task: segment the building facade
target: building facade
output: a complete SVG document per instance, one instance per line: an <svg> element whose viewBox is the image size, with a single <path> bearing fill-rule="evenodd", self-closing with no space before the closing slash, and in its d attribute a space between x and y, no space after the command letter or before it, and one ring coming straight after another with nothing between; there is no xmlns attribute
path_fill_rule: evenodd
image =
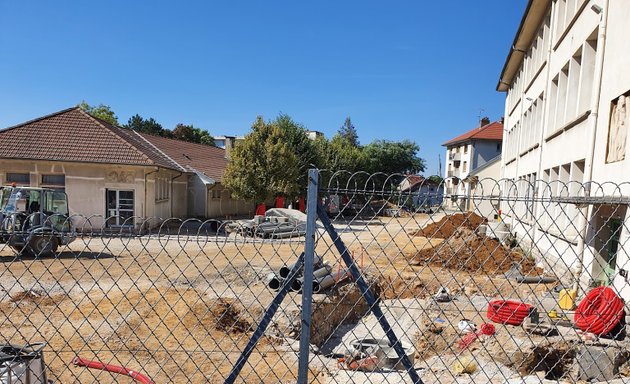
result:
<svg viewBox="0 0 630 384"><path fill-rule="evenodd" d="M77 225L86 229L106 227L136 226L145 218L164 219L174 217L222 218L243 215L253 215L254 203L234 200L220 182L227 163L224 150L217 148L144 134L112 125L91 116L79 108L71 108L12 127L0 131L0 185L47 187L65 190L68 196L70 213L77 216Z"/></svg>
<svg viewBox="0 0 630 384"><path fill-rule="evenodd" d="M626 113L630 95L630 42L627 23L630 18L630 2L623 0L530 0L501 73L497 90L506 93L504 148L502 159L503 178L520 184L519 192L533 196L581 195L592 196L591 185L600 185L599 196L628 195L630 190L626 184L618 188L605 182L619 184L630 181L630 162L625 153L630 114ZM512 230L544 249L545 256L556 257L571 273L587 275L590 284L606 282L614 284L630 298L630 290L624 278L616 272L630 267L627 255L623 246L627 238L628 211L626 206L591 205L587 209L577 204L569 204L552 212L537 204L531 207L511 207L526 210L525 220L511 221ZM507 208L506 219L511 219ZM618 249L609 253L606 249Z"/></svg>
<svg viewBox="0 0 630 384"><path fill-rule="evenodd" d="M487 163L502 153L503 125L501 121L490 122L488 118L482 118L479 126L442 144L446 149L445 185L447 198L445 204L447 208L460 209L464 210L468 208L467 197L470 191L467 183L463 182L471 172Z"/></svg>

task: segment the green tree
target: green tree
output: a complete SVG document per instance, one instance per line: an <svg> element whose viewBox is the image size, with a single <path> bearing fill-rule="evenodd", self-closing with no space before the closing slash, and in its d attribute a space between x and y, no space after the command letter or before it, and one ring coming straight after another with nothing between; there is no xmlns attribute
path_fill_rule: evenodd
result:
<svg viewBox="0 0 630 384"><path fill-rule="evenodd" d="M316 164L319 168L328 170L332 172L343 170L351 172L355 172L362 169L364 163L361 149L353 145L340 135L336 134L330 141L323 137L321 137L315 140L315 146L317 150L318 156Z"/></svg>
<svg viewBox="0 0 630 384"><path fill-rule="evenodd" d="M86 101L82 101L78 106L92 116L98 118L107 122L114 125L118 125L118 120L116 114L112 110L110 106L102 104L100 104L97 106L90 106Z"/></svg>
<svg viewBox="0 0 630 384"><path fill-rule="evenodd" d="M295 196L300 193L301 187L297 181L300 173L299 160L291 144L290 130L282 127L276 122L265 123L263 118L259 116L254 123L251 131L238 146L234 148L231 154L231 160L225 172L223 180L227 188L231 190L234 197L259 201L266 201L272 199L278 194L289 196Z"/></svg>
<svg viewBox="0 0 630 384"><path fill-rule="evenodd" d="M173 138L189 142L204 144L210 146L215 146L215 142L213 137L206 131L199 128L197 128L192 125L180 124L175 125L176 126L172 133Z"/></svg>
<svg viewBox="0 0 630 384"><path fill-rule="evenodd" d="M427 178L428 180L433 182L437 184L441 184L443 181L444 180L442 176L438 175L432 175Z"/></svg>
<svg viewBox="0 0 630 384"><path fill-rule="evenodd" d="M298 187L298 194L287 196L292 198L298 195L305 195L307 186L308 169L317 164L318 153L314 143L306 134L306 128L301 124L294 121L291 117L286 114L280 114L276 119L268 123L278 127L283 133L286 138L288 146L297 159L298 176L295 181Z"/></svg>
<svg viewBox="0 0 630 384"><path fill-rule="evenodd" d="M350 144L355 147L359 147L358 135L356 129L352 123L350 117L347 117L344 122L344 124L340 127L338 131L338 135L345 140Z"/></svg>
<svg viewBox="0 0 630 384"><path fill-rule="evenodd" d="M130 118L127 123L122 127L134 130L139 132L153 135L158 136L167 137L171 137L172 133L168 130L164 129L161 124L160 124L152 118L146 119L142 118L138 113Z"/></svg>
<svg viewBox="0 0 630 384"><path fill-rule="evenodd" d="M416 173L424 171L425 167L425 161L416 155L419 150L419 146L414 142L407 140L396 142L384 140L377 140L362 148L362 152L365 169L369 173L383 172L388 174L395 173L403 173L407 172Z"/></svg>

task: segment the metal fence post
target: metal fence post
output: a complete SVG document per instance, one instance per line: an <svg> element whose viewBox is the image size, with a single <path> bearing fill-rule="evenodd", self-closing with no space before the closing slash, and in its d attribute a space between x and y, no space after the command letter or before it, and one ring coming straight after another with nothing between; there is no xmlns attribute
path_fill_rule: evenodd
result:
<svg viewBox="0 0 630 384"><path fill-rule="evenodd" d="M305 384L308 382L308 372L312 305L313 280L315 245L316 226L318 198L318 189L319 173L317 169L310 169L308 176L307 203L307 219L304 258L304 276L302 296L302 313L299 358L298 383Z"/></svg>

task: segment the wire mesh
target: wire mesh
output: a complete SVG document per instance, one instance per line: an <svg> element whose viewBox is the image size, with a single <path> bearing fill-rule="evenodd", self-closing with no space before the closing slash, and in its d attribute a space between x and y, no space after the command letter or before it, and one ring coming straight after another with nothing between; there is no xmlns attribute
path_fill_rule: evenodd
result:
<svg viewBox="0 0 630 384"><path fill-rule="evenodd" d="M318 200L333 225L419 375L424 383L482 382L605 382L630 376L629 345L625 336L627 285L628 185L563 183L538 180L448 180L439 184L417 176L321 171ZM0 232L0 344L25 345L44 342L46 373L52 382L131 382L131 376L74 363L92 361L130 369L157 383L224 382L282 286L289 269L305 249L306 215L293 211L272 211L268 217L229 222L129 217L36 216L5 217ZM320 221L316 231L308 382L325 383L397 383L412 382L336 248ZM235 380L246 383L288 383L297 381L302 308L301 281L298 277ZM453 194L453 182L461 183L463 193ZM32 230L44 226L49 231Z"/></svg>

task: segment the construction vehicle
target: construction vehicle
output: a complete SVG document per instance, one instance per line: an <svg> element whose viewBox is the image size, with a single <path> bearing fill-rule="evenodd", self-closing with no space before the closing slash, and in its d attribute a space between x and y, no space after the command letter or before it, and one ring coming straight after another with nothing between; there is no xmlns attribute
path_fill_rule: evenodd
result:
<svg viewBox="0 0 630 384"><path fill-rule="evenodd" d="M67 245L76 238L75 231L69 216L67 196L65 192L48 188L26 187L4 187L0 192L0 217L2 221L0 227L0 242L6 243L18 252L34 256L47 256L54 255L60 245Z"/></svg>

